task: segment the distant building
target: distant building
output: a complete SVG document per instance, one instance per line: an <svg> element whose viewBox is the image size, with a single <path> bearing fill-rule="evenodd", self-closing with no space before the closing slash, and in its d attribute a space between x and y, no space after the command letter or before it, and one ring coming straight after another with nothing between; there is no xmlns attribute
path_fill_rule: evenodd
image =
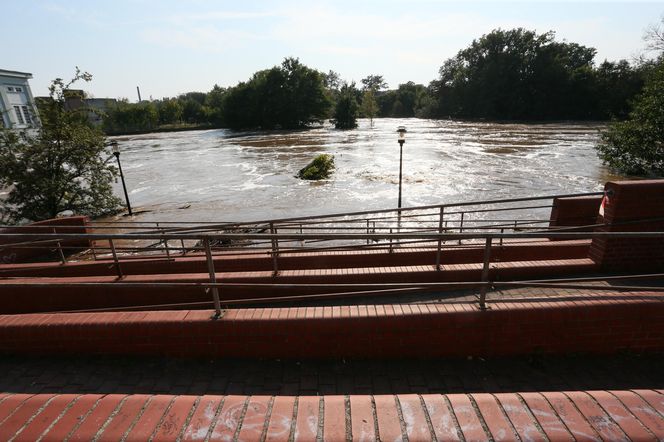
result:
<svg viewBox="0 0 664 442"><path fill-rule="evenodd" d="M23 129L36 127L40 124L32 93L28 81L29 79L33 78L31 73L29 73L0 69L0 127L15 129Z"/></svg>
<svg viewBox="0 0 664 442"><path fill-rule="evenodd" d="M65 95L65 107L69 110L77 110L82 109L87 112L87 117L89 122L96 126L100 126L103 122L103 117L106 112L117 104L117 100L113 98L88 98L83 90L79 90L69 89Z"/></svg>

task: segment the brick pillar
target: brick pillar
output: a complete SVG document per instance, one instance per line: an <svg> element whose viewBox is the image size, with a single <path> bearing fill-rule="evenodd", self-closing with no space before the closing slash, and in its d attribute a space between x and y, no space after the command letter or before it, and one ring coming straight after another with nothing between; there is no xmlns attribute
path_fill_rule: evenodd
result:
<svg viewBox="0 0 664 442"><path fill-rule="evenodd" d="M606 226L597 228L597 231L616 232L648 232L653 231L664 232L664 180L643 180L639 181L628 181L608 182L605 186L607 202L604 209L604 216L598 215L598 224L603 222ZM664 270L664 238L593 238L589 253L590 257L604 270L613 271L621 271L626 270L644 272Z"/></svg>

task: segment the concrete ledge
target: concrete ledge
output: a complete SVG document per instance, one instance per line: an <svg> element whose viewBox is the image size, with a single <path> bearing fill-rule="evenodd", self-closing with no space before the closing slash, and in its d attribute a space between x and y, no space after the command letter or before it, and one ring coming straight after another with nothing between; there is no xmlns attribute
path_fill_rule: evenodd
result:
<svg viewBox="0 0 664 442"><path fill-rule="evenodd" d="M663 351L664 345L664 296L653 293L619 294L615 293L542 300L520 300L492 303L489 311L478 311L476 304L465 303L344 306L229 310L220 320L210 320L211 310L112 313L38 314L0 316L0 352L28 354L102 354L200 356L266 358L372 358L494 356L529 354L598 353Z"/></svg>

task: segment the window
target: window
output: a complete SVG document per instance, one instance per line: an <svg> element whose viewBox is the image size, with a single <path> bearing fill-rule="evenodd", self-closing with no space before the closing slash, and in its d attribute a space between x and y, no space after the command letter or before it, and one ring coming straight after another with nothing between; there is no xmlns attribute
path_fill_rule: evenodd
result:
<svg viewBox="0 0 664 442"><path fill-rule="evenodd" d="M20 87L16 87L14 88L15 92L22 92L22 88Z"/></svg>
<svg viewBox="0 0 664 442"><path fill-rule="evenodd" d="M22 106L23 115L25 120L26 124L30 125L32 122L31 116L29 110L27 106Z"/></svg>
<svg viewBox="0 0 664 442"><path fill-rule="evenodd" d="M22 125L26 123L25 122L21 113L21 110L19 106L13 106L16 114L18 123Z"/></svg>
<svg viewBox="0 0 664 442"><path fill-rule="evenodd" d="M14 91L14 87L7 87L7 91L9 92L13 92Z"/></svg>

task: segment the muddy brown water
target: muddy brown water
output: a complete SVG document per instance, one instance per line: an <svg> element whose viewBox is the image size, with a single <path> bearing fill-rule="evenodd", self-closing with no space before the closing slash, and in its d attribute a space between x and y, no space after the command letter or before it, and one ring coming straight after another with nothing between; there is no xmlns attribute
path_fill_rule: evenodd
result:
<svg viewBox="0 0 664 442"><path fill-rule="evenodd" d="M139 221L247 221L271 218L390 208L397 206L399 157L396 128L402 124L408 131L403 153L403 207L411 206L601 190L607 180L619 178L602 165L594 148L605 125L597 123L505 124L416 119L376 119L372 126L368 120L360 120L357 130L339 131L329 125L304 131L241 132L215 130L149 134L116 138L122 150L121 159L132 205L135 211L145 211L133 218ZM336 170L329 180L314 182L301 181L295 177L298 170L320 152L335 155ZM120 185L116 184L116 195L123 196Z"/></svg>

